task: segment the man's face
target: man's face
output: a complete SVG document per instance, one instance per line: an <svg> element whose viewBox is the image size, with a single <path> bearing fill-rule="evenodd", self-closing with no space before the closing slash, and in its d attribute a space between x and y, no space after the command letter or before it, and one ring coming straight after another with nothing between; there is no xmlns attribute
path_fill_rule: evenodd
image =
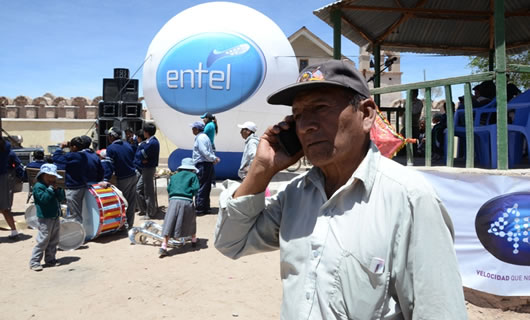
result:
<svg viewBox="0 0 530 320"><path fill-rule="evenodd" d="M195 135L196 135L200 132L199 131L197 128L193 127L192 129L192 133Z"/></svg>
<svg viewBox="0 0 530 320"><path fill-rule="evenodd" d="M358 111L350 104L351 94L344 89L336 88L325 88L301 93L294 99L292 111L296 124L297 134L301 142L305 156L316 166L321 167L348 158L353 153L363 153L374 117L367 114L366 107L360 107Z"/></svg>
<svg viewBox="0 0 530 320"><path fill-rule="evenodd" d="M240 133L243 139L246 140L251 133L251 131L247 129L243 128L244 129L241 129Z"/></svg>

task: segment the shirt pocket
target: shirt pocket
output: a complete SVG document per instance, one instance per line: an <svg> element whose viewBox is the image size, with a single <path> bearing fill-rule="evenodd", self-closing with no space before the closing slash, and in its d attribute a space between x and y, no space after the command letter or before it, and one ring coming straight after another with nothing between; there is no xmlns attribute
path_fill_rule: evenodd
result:
<svg viewBox="0 0 530 320"><path fill-rule="evenodd" d="M338 319L353 319L357 320L372 319L380 319L388 293L390 274L385 268L382 273L375 273L369 270L370 261L363 261L350 252L343 251L340 257L332 286L332 291L329 301L332 314Z"/></svg>

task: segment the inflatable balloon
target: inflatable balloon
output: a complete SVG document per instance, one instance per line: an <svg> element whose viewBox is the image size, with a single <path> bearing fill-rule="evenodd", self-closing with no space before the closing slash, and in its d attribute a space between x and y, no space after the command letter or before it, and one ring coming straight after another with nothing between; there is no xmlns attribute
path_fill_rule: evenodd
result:
<svg viewBox="0 0 530 320"><path fill-rule="evenodd" d="M278 89L295 81L298 74L297 62L291 45L279 27L271 20L260 12L239 4L223 2L213 2L195 6L181 12L166 23L154 38L149 46L143 72L143 92L147 106L159 128L178 148L170 157L170 162L180 163L180 159L191 156L194 138L189 125L206 112L214 114L219 124L219 132L215 139L216 154L222 161L215 167L217 178L231 178L236 177L244 144L236 124L251 121L257 124L259 136L269 126L278 122L291 112L290 107L269 105L266 101L267 96Z"/></svg>

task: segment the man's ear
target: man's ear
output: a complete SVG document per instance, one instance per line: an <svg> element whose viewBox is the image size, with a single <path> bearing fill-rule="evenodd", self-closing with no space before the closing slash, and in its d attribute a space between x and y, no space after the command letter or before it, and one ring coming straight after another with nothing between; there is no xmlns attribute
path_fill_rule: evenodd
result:
<svg viewBox="0 0 530 320"><path fill-rule="evenodd" d="M363 130L366 132L370 132L370 131L375 120L376 114L376 106L375 102L371 99L365 99L360 102L359 111L361 111L363 115L363 119L362 122L363 126Z"/></svg>

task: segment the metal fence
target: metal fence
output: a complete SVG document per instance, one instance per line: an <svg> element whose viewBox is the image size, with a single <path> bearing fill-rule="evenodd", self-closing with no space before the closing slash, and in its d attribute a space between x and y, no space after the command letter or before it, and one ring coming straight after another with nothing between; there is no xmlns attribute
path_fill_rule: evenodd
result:
<svg viewBox="0 0 530 320"><path fill-rule="evenodd" d="M405 138L412 138L412 89L424 89L425 125L425 166L431 166L433 136L432 138L431 112L432 108L431 89L435 87L443 87L445 91L447 126L447 137L445 142L446 154L446 165L452 168L454 164L454 112L452 104L452 94L451 85L464 85L464 110L465 126L466 160L465 164L466 168L474 168L474 134L471 83L496 79L496 72L492 71L465 76L429 81L371 89L372 95L377 95L398 92L406 92L405 121ZM508 169L508 149L506 87L505 83L497 86L497 161L499 169ZM508 72L530 72L530 66L520 65L508 65ZM406 145L407 165L413 165L413 147L410 143Z"/></svg>

